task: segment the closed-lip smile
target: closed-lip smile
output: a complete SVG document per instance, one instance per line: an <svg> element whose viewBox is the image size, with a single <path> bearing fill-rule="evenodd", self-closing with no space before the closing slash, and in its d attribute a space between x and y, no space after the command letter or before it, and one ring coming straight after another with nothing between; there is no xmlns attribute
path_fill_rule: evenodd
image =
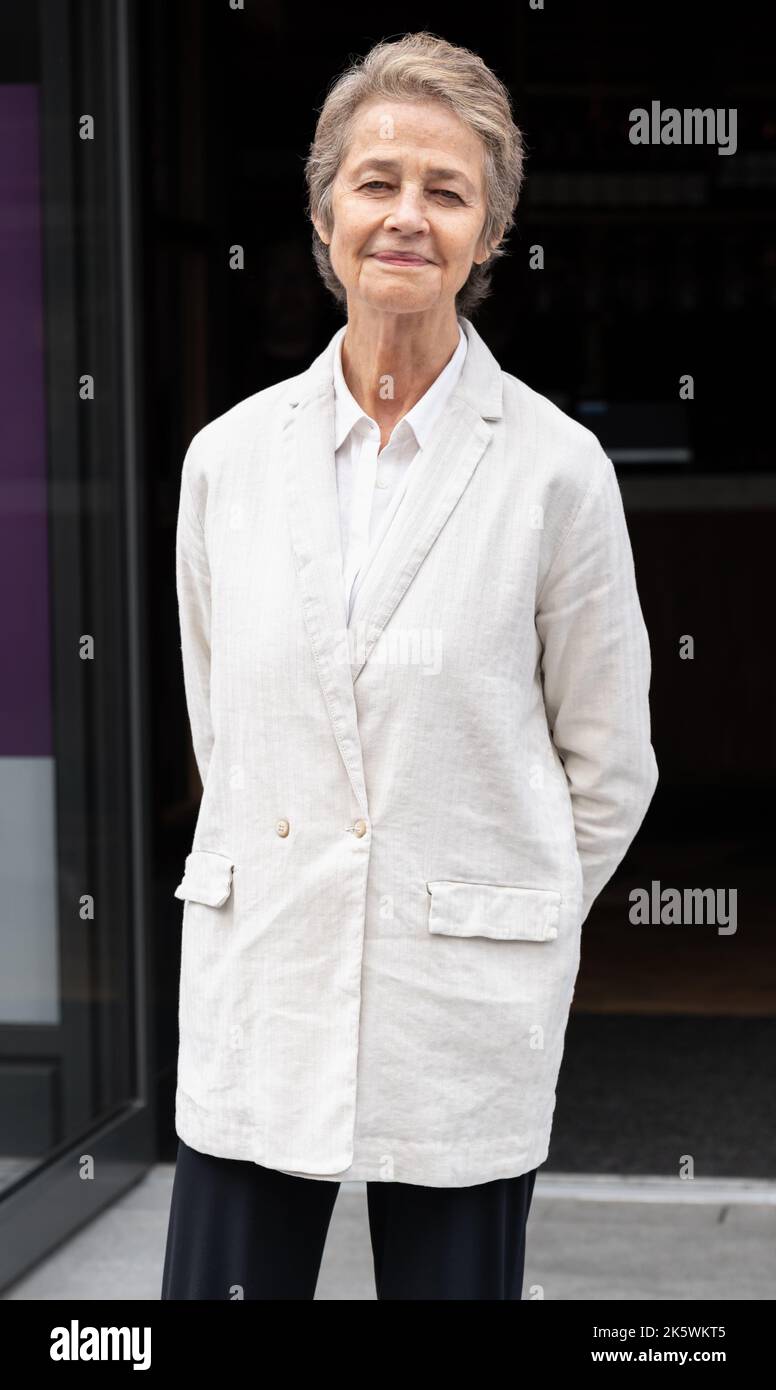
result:
<svg viewBox="0 0 776 1390"><path fill-rule="evenodd" d="M410 265L421 265L431 263L426 258L415 253L387 251L374 253L374 258L387 263L402 263Z"/></svg>

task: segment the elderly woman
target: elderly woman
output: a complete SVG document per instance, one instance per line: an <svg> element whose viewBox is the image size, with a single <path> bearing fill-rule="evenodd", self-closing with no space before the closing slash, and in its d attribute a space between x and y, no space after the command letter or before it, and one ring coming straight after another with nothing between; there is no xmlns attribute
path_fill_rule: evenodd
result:
<svg viewBox="0 0 776 1390"><path fill-rule="evenodd" d="M658 780L649 717L650 657L616 473L593 433L500 367L470 322L512 219L522 180L523 145L504 86L474 53L423 33L380 44L336 81L323 106L306 167L317 265L348 319L306 372L248 397L197 433L183 463L177 545L177 575L184 674L193 745L204 789L192 846L176 896L184 902L176 1127L179 1140L162 1298L312 1298L339 1183L365 1181L378 1299L521 1299L526 1225L536 1169L546 1158L584 919L637 832Z"/></svg>

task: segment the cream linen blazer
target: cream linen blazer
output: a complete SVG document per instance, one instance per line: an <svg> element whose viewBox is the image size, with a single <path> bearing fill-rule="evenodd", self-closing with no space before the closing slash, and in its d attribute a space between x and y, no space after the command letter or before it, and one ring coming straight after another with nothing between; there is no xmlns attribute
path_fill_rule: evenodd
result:
<svg viewBox="0 0 776 1390"><path fill-rule="evenodd" d="M182 661L192 741L204 789L193 840L175 896L183 901L176 1123L177 1135L197 1150L317 1179L395 1181L441 1187L462 1187L532 1170L547 1157L565 1032L580 959L581 928L595 898L622 860L645 815L658 779L649 716L650 652L616 472L593 433L500 366L468 319L460 318L469 346L460 380L358 592L346 624L334 454L333 339L307 371L241 401L195 434L183 461L176 547Z"/></svg>

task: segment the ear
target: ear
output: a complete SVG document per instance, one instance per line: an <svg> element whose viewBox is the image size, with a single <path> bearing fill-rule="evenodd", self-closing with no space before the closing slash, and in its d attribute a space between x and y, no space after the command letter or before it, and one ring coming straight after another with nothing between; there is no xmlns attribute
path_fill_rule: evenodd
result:
<svg viewBox="0 0 776 1390"><path fill-rule="evenodd" d="M493 250L497 248L503 237L505 230L505 223L497 231L497 233L490 247L485 247L482 237L478 243L477 250L473 258L474 263L480 266L489 260Z"/></svg>
<svg viewBox="0 0 776 1390"><path fill-rule="evenodd" d="M319 218L313 217L312 219L314 227L321 241L328 246L330 242L330 235L326 232L322 222Z"/></svg>

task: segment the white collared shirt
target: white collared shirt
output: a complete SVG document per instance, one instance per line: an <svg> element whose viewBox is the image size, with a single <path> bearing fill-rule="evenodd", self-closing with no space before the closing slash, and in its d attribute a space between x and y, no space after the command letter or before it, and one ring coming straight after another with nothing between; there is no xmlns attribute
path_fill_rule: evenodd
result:
<svg viewBox="0 0 776 1390"><path fill-rule="evenodd" d="M340 519L345 607L348 619L357 589L387 530L406 489L411 464L428 448L435 427L460 375L467 349L467 339L459 323L459 343L452 357L426 392L394 427L387 445L380 453L380 430L378 424L362 410L347 387L342 369L341 348L347 325L340 330L334 354L335 423L335 459Z"/></svg>

